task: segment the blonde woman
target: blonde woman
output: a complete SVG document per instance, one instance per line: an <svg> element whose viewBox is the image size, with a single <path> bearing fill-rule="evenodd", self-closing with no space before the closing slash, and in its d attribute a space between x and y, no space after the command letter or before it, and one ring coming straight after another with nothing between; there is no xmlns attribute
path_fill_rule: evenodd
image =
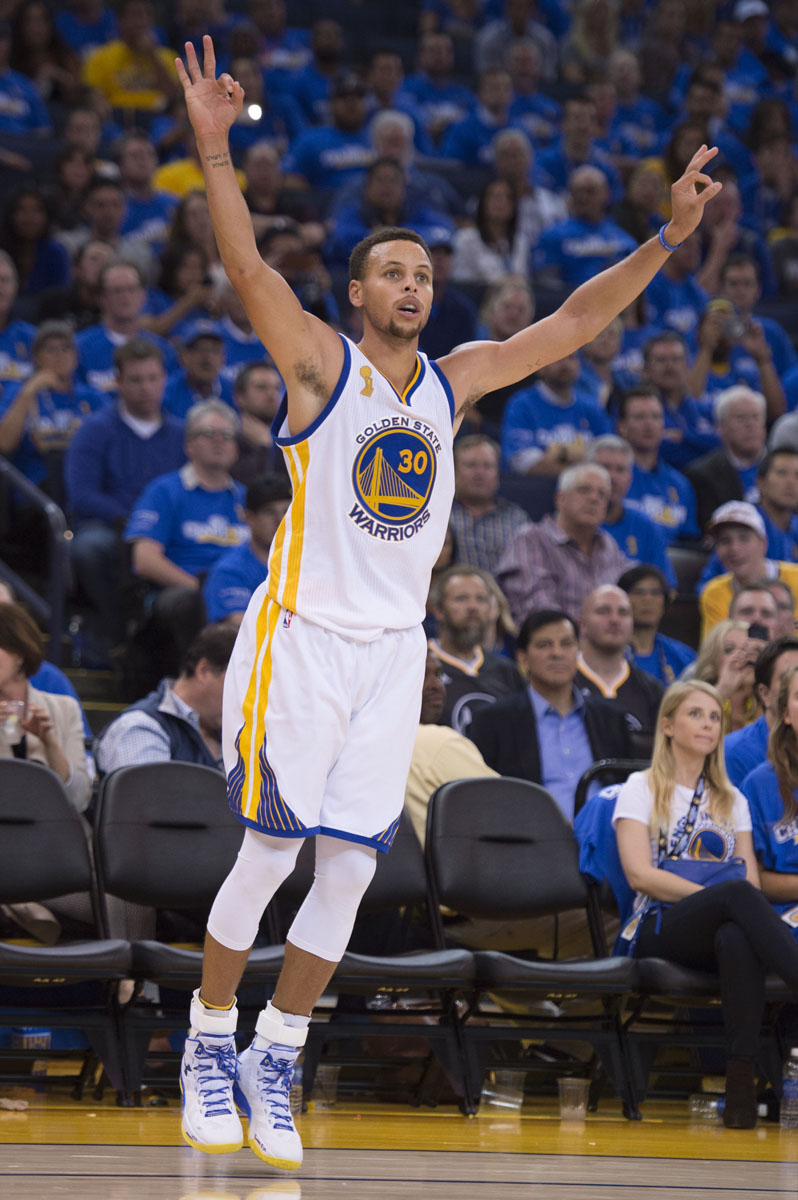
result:
<svg viewBox="0 0 798 1200"><path fill-rule="evenodd" d="M769 738L768 761L760 764L743 780L742 789L749 803L755 851L757 856L763 891L794 936L798 938L798 771L798 666L790 666L780 680L775 719Z"/></svg>
<svg viewBox="0 0 798 1200"><path fill-rule="evenodd" d="M748 636L748 623L736 620L724 620L715 625L702 640L692 678L711 684L717 689L723 704L724 724L723 733L727 734L742 728L758 718L761 709L755 693L754 664L765 643Z"/></svg>
<svg viewBox="0 0 798 1200"><path fill-rule="evenodd" d="M636 894L633 920L623 932L638 957L661 957L691 968L715 970L719 973L727 1051L726 1101L723 1118L729 1128L752 1128L756 1122L755 1060L765 999L766 971L776 972L798 996L798 946L760 890L747 802L726 776L722 746L723 710L720 696L711 685L695 680L673 683L662 699L650 769L631 775L619 792L613 816L622 868ZM706 886L669 869L675 859L695 870L698 862L727 863L729 876L736 872L729 860L737 859L739 876Z"/></svg>

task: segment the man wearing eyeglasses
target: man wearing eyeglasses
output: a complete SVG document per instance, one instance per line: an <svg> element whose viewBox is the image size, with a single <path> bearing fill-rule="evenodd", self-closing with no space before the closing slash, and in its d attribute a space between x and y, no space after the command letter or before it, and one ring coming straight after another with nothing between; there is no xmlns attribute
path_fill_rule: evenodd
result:
<svg viewBox="0 0 798 1200"><path fill-rule="evenodd" d="M225 359L225 341L221 325L209 319L198 319L188 324L179 334L181 368L169 376L163 402L164 410L182 420L192 406L209 399L219 399L234 407L232 383L222 375Z"/></svg>

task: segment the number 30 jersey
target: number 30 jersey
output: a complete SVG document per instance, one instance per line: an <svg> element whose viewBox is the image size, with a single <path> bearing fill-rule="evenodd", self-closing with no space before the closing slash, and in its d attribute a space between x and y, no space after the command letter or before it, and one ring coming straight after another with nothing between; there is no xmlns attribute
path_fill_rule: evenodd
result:
<svg viewBox="0 0 798 1200"><path fill-rule="evenodd" d="M454 472L452 452L454 403L451 389L439 367L419 351L412 380L401 396L352 341L342 335L344 362L334 393L316 420L299 435L290 436L285 398L272 424L273 439L282 449L292 481L294 497L273 541L266 584L267 594L283 608L355 641L373 641L386 629L407 629L423 621L431 573L443 544L454 492Z"/></svg>

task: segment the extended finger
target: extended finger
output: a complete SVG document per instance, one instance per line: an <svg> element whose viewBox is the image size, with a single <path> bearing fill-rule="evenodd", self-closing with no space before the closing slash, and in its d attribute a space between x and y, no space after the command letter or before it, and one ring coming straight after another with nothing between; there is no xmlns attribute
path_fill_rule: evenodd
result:
<svg viewBox="0 0 798 1200"><path fill-rule="evenodd" d="M204 62L204 76L212 80L215 78L216 70L216 61L212 38L206 34L203 38Z"/></svg>
<svg viewBox="0 0 798 1200"><path fill-rule="evenodd" d="M178 77L184 91L190 86L191 82L181 58L177 57L175 60L175 64Z"/></svg>
<svg viewBox="0 0 798 1200"><path fill-rule="evenodd" d="M698 194L697 198L702 204L706 204L709 200L719 193L723 186L722 181L714 181L699 194Z"/></svg>
<svg viewBox="0 0 798 1200"><path fill-rule="evenodd" d="M718 151L718 147L708 147L704 143L694 155L688 165L687 170L699 169L705 165L709 160L717 155Z"/></svg>
<svg viewBox="0 0 798 1200"><path fill-rule="evenodd" d="M203 77L194 47L191 42L186 42L185 45L187 68L192 83L197 83L201 81Z"/></svg>

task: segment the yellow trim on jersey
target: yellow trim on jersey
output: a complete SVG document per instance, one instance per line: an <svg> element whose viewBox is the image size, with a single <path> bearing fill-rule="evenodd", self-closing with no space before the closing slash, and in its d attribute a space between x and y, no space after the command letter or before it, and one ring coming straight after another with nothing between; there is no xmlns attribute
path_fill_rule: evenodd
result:
<svg viewBox="0 0 798 1200"><path fill-rule="evenodd" d="M258 753L265 733L265 719L272 668L272 641L281 609L273 600L267 598L261 607L256 623L256 650L255 661L243 705L244 725L242 731L240 748L246 771L246 793L242 798L241 813L247 819L255 821L260 800L261 772Z"/></svg>
<svg viewBox="0 0 798 1200"><path fill-rule="evenodd" d="M297 600L305 526L306 483L310 452L308 443L304 442L292 447L289 457L289 468L293 492L291 507L291 531L287 557L285 579L283 587L282 606L295 613L297 607ZM294 460L295 453L299 461L299 470Z"/></svg>
<svg viewBox="0 0 798 1200"><path fill-rule="evenodd" d="M442 663L447 664L467 675L477 677L485 661L484 653L481 647L477 647L477 653L472 663L468 663L464 660L443 650L436 639L430 639L429 646L433 653Z"/></svg>
<svg viewBox="0 0 798 1200"><path fill-rule="evenodd" d="M281 521L273 541L268 563L269 595L276 600L278 596L278 590L280 585L283 549L290 510L290 505L289 508Z"/></svg>
<svg viewBox="0 0 798 1200"><path fill-rule="evenodd" d="M401 403L406 404L408 403L406 399L408 394L418 380L421 368L421 359L417 354L416 359L416 368L411 379L399 397Z"/></svg>
<svg viewBox="0 0 798 1200"><path fill-rule="evenodd" d="M578 670L587 678L593 682L605 698L616 698L618 689L630 676L630 664L624 659L624 665L618 678L611 685L591 669L580 654L578 661Z"/></svg>

